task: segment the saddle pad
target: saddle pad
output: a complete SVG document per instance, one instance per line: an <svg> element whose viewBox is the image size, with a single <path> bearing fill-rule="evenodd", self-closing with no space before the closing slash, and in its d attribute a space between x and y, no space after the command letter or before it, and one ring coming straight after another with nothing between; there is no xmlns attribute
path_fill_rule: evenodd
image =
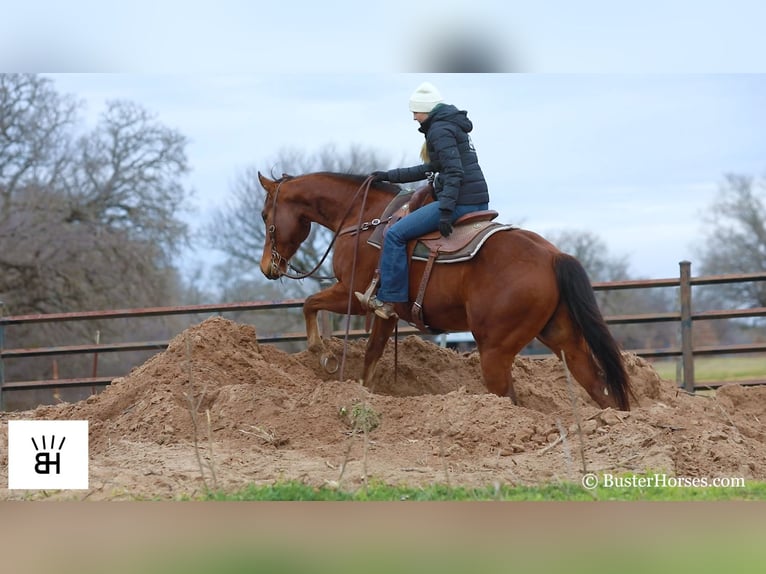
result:
<svg viewBox="0 0 766 574"><path fill-rule="evenodd" d="M519 228L509 224L502 224L489 221L481 221L474 223L456 226L449 238L422 239L417 241L413 252L412 260L428 261L431 249L439 248L439 253L435 263L453 263L466 261L474 257L488 238L497 232L515 229Z"/></svg>

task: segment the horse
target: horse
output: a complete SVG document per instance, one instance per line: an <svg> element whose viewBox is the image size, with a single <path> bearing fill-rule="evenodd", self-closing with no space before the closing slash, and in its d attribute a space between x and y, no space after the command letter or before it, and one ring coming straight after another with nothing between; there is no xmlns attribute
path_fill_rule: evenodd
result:
<svg viewBox="0 0 766 574"><path fill-rule="evenodd" d="M564 362L574 378L600 408L630 409L631 389L619 346L609 330L596 301L589 277L579 261L533 231L515 228L491 234L471 260L433 265L423 299L430 332L471 331L478 348L483 382L488 391L517 403L512 368L516 356L535 337ZM318 327L317 314L320 309L339 314L365 315L370 312L351 293L365 291L374 276L381 251L366 240L390 202L402 189L388 182L373 182L364 176L329 172L317 172L271 179L258 172L259 181L266 193L261 215L266 229L260 270L270 280L291 276L289 262L308 236L313 222L335 232L327 254L332 250L332 267L337 283L306 298L303 308L309 350L318 353L327 351ZM361 383L370 387L380 357L399 319L413 323L411 306L396 303L397 317L382 319L375 315L367 342ZM410 301L414 301L427 263L410 260Z"/></svg>

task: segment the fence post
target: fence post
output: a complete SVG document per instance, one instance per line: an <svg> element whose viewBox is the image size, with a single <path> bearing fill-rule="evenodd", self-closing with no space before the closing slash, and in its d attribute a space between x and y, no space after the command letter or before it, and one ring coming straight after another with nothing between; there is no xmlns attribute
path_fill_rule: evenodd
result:
<svg viewBox="0 0 766 574"><path fill-rule="evenodd" d="M681 318L681 344L683 368L683 386L686 391L693 393L695 389L693 344L691 311L692 307L691 276L691 262L687 261L680 261L680 296Z"/></svg>
<svg viewBox="0 0 766 574"><path fill-rule="evenodd" d="M4 302L0 299L0 412L4 412L4 394L3 389L5 381L4 374L4 361L2 356L2 352L4 348L5 323L4 323L3 319L5 311L4 306Z"/></svg>

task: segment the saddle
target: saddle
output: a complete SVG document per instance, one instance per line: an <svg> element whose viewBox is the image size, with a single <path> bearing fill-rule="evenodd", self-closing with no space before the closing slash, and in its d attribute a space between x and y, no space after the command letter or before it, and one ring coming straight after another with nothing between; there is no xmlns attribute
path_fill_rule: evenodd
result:
<svg viewBox="0 0 766 574"><path fill-rule="evenodd" d="M467 261L474 257L489 237L500 231L517 229L511 225L492 222L499 214L493 210L483 210L467 214L457 219L453 225L453 231L449 237L443 237L437 230L409 242L408 249L409 256L413 260L425 261L426 265L412 310L414 324L420 331L430 331L423 320L423 300L434 263L453 263ZM429 183L414 192L403 192L396 196L387 207L380 219L384 224L376 227L367 242L375 247L381 249L387 229L403 217L434 199L433 186Z"/></svg>
<svg viewBox="0 0 766 574"><path fill-rule="evenodd" d="M453 233L445 238L437 231L424 235L410 242L411 259L427 261L431 252L435 250L438 252L436 263L448 263L466 261L474 256L488 237L498 231L512 228L512 226L495 223L491 223L499 214L491 209L469 213L459 218L453 223ZM434 200L432 183L428 183L414 191L405 191L398 194L388 205L379 219L381 224L376 227L367 242L378 249L382 248L385 234L390 227L411 212Z"/></svg>
<svg viewBox="0 0 766 574"><path fill-rule="evenodd" d="M367 242L381 250L386 231L394 224L411 212L430 202L434 199L433 185L429 183L413 191L406 190L401 192L395 196L384 210L379 220L383 224L376 227Z"/></svg>

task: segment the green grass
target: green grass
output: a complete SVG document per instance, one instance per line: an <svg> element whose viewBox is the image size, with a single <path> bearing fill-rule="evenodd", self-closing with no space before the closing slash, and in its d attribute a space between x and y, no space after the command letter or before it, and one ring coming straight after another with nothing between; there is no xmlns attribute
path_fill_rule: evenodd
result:
<svg viewBox="0 0 766 574"><path fill-rule="evenodd" d="M728 381L732 382L756 379L766 380L766 359L762 357L742 356L738 357L706 357L694 359L695 383ZM657 360L652 363L654 368L663 379L676 381L676 360Z"/></svg>
<svg viewBox="0 0 766 574"><path fill-rule="evenodd" d="M590 491L576 483L560 483L536 486L519 486L499 485L480 488L452 487L436 484L421 488L372 484L366 489L362 487L355 490L343 490L327 487L314 487L297 482L287 482L270 485L251 485L239 491L209 493L202 499L213 501L595 501L697 501L766 500L766 482L749 482L743 487L728 488L716 487L685 487L639 486L637 480L625 485L608 488L599 486ZM643 478L651 478L651 474ZM631 476L627 478L642 478Z"/></svg>

